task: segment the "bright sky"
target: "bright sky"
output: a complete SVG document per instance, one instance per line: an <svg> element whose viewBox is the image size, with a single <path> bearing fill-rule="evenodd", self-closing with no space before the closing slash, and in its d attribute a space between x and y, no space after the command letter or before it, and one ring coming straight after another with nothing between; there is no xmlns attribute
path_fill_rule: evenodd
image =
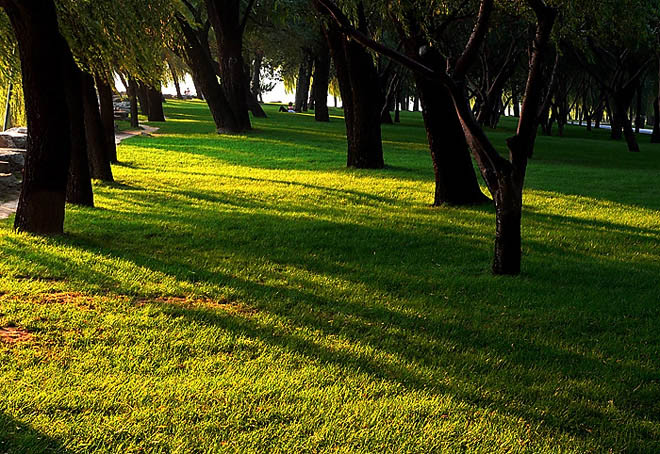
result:
<svg viewBox="0 0 660 454"><path fill-rule="evenodd" d="M294 94L286 94L285 92L283 83L278 82L273 90L263 96L265 102L281 102L286 104L289 102L294 102L295 98ZM181 84L181 89L182 93L189 89L191 93L195 93L195 88L190 75L186 75L185 82ZM163 93L166 94L175 95L176 93L174 85L171 84L163 88ZM116 85L119 91L126 91L122 84L117 78Z"/></svg>

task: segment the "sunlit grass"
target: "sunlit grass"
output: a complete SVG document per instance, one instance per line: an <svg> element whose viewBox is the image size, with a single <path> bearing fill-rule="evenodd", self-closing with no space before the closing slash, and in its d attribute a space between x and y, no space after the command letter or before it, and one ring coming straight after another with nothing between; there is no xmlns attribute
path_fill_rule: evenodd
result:
<svg viewBox="0 0 660 454"><path fill-rule="evenodd" d="M33 334L31 339L14 344L0 343L0 452L389 452L658 452L660 448L660 342L656 331L660 321L660 149L644 141L641 154L626 153L624 144L610 141L605 132L569 128L564 139L540 137L534 160L530 164L524 211L524 273L518 278L497 278L489 275L494 226L493 208L432 208L433 175L419 115L403 113L403 125L384 126L385 171L346 170L343 121L319 124L309 116L280 113L268 106L269 119L254 121L255 131L244 136L218 137L203 102L168 102L168 120L153 138L135 137L120 145L115 184L95 184L97 209L68 208L64 237L44 239L10 233L11 220L0 222L0 327L15 327ZM501 129L490 133L501 151L515 124L506 119Z"/></svg>

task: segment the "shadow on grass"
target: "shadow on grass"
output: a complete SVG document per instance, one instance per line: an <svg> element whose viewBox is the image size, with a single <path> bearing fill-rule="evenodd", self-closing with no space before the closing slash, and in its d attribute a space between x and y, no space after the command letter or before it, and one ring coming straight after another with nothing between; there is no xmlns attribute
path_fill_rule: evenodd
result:
<svg viewBox="0 0 660 454"><path fill-rule="evenodd" d="M67 454L68 452L61 443L61 442L42 433L6 414L0 411L0 451L4 454Z"/></svg>

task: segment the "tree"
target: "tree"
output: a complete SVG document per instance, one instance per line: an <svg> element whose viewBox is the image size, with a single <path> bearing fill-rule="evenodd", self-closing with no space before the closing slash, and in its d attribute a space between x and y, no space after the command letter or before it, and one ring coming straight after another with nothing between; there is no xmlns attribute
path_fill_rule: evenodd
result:
<svg viewBox="0 0 660 454"><path fill-rule="evenodd" d="M532 154L538 127L537 114L541 98L541 89L544 82L542 68L543 59L547 57L547 50L557 13L555 9L546 5L543 0L527 0L526 4L531 8L536 18L536 32L531 45L529 70L522 110L516 134L507 141L510 154L509 161L501 157L474 117L465 93L466 74L475 61L486 36L494 6L493 0L482 0L473 30L460 55L448 69L441 69L440 65L429 67L375 41L359 30L355 29L339 8L330 0L316 0L344 32L361 44L387 56L430 79L439 81L448 89L453 101L467 141L475 157L493 198L496 210L496 224L495 251L492 270L496 274L514 275L520 273L521 253L521 230L522 196L528 159ZM427 49L433 60L443 61L442 57L433 49Z"/></svg>

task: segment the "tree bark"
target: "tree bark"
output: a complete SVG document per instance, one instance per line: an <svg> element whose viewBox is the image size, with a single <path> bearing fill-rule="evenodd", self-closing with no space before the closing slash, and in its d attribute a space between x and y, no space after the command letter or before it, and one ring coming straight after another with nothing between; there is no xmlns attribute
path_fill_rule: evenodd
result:
<svg viewBox="0 0 660 454"><path fill-rule="evenodd" d="M348 167L379 169L384 167L380 120L382 96L376 80L377 74L371 55L359 44L353 41L349 41L336 25L331 23L325 30L327 40L337 73L344 112L348 145L347 162Z"/></svg>
<svg viewBox="0 0 660 454"><path fill-rule="evenodd" d="M329 80L330 68L330 56L327 44L324 40L315 61L314 66L314 89L312 95L314 100L315 112L315 120L319 122L329 122L328 99Z"/></svg>
<svg viewBox="0 0 660 454"><path fill-rule="evenodd" d="M164 112L163 107L163 96L160 88L156 88L148 85L147 89L148 115L148 121L153 122L164 122L165 120Z"/></svg>
<svg viewBox="0 0 660 454"><path fill-rule="evenodd" d="M139 128L139 119L138 114L139 114L137 93L138 89L136 81L130 76L127 83L127 93L129 97L130 103L130 124L132 128Z"/></svg>
<svg viewBox="0 0 660 454"><path fill-rule="evenodd" d="M196 86L197 93L205 99L213 117L218 133L229 133L241 130L241 126L236 118L222 87L219 83L214 61L211 56L208 41L208 28L193 28L182 15L177 15L176 19L180 26L185 40L185 57L188 65L191 69Z"/></svg>
<svg viewBox="0 0 660 454"><path fill-rule="evenodd" d="M303 62L300 64L296 88L295 101L295 107L296 112L304 112L308 110L308 98L310 90L310 81L312 73L313 61L306 53L303 58Z"/></svg>
<svg viewBox="0 0 660 454"><path fill-rule="evenodd" d="M21 193L14 224L15 230L38 234L62 234L65 214L65 201L71 150L70 121L65 90L52 88L66 85L67 68L75 64L66 42L59 31L55 6L52 0L5 0L2 5L9 18L17 40L20 55L28 132L26 159Z"/></svg>
<svg viewBox="0 0 660 454"><path fill-rule="evenodd" d="M94 200L91 180L89 156L89 147L86 135L84 99L83 73L75 64L70 66L70 73L66 89L68 90L67 103L70 121L71 153L71 158L69 167L66 197L68 203L84 206L94 207Z"/></svg>
<svg viewBox="0 0 660 454"><path fill-rule="evenodd" d="M139 81L137 83L137 89L136 93L139 100L140 108L140 114L148 116L149 114L149 110L148 91L147 86L143 82Z"/></svg>
<svg viewBox="0 0 660 454"><path fill-rule="evenodd" d="M175 87L176 95L177 99L181 100L183 97L180 86L179 77L179 76L174 66L168 61L168 64L173 81Z"/></svg>
<svg viewBox="0 0 660 454"><path fill-rule="evenodd" d="M100 113L98 100L93 77L86 72L82 72L80 80L84 111L84 127L87 144L87 149L89 158L90 172L92 178L104 181L114 181L110 163L110 154L107 146L107 142L103 125Z"/></svg>
<svg viewBox="0 0 660 454"><path fill-rule="evenodd" d="M248 10L241 19L240 0L205 0L209 19L214 29L217 40L222 84L222 88L229 107L233 114L234 123L225 125L234 133L240 133L252 129L248 112L247 100L245 94L249 88L249 82L247 77L242 53L243 43L243 34L247 17Z"/></svg>
<svg viewBox="0 0 660 454"><path fill-rule="evenodd" d="M111 86L107 79L98 75L95 78L99 96L101 115L110 162L115 163L117 162L117 152L115 140L115 130L114 113L113 92Z"/></svg>
<svg viewBox="0 0 660 454"><path fill-rule="evenodd" d="M452 99L447 89L428 79L415 73L415 79L417 87L435 175L435 183L434 206L450 205L461 206L483 204L489 202L488 198L483 194L479 185L463 130L455 109Z"/></svg>

